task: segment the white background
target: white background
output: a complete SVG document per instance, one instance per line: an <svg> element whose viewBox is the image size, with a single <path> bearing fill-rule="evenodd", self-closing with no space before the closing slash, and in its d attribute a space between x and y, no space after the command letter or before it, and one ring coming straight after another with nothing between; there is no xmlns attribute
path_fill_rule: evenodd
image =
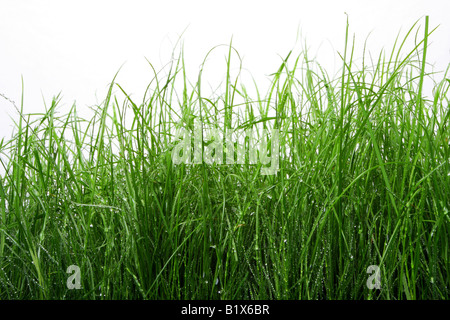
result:
<svg viewBox="0 0 450 320"><path fill-rule="evenodd" d="M44 112L44 102L49 104L53 96L62 91L62 107L68 109L76 99L77 108L82 110L103 100L109 83L122 64L118 80L136 99L140 98L153 75L145 57L159 70L168 61L178 37L183 33L186 66L189 78L194 79L207 52L216 45L229 44L232 36L234 45L243 59L243 67L249 70L263 91L268 80L267 75L277 70L283 57L292 49L297 48L306 41L312 55L317 57L331 76L339 69L337 51L343 51L347 13L349 18L350 30L360 48L369 34L368 50L376 56L383 47L389 52L398 33L404 34L418 19L422 29L418 36L423 38L424 16L430 15L430 29L440 25L432 36L427 60L435 65L436 70L444 70L450 61L450 0L392 0L362 1L316 0L312 1L188 0L128 1L8 0L0 0L0 92L20 106L22 88L21 77L24 81L24 112ZM11 103L0 97L0 138L11 136L12 124L10 116L17 118ZM222 51L209 65L203 81L215 82L214 75L225 72L226 67Z"/></svg>

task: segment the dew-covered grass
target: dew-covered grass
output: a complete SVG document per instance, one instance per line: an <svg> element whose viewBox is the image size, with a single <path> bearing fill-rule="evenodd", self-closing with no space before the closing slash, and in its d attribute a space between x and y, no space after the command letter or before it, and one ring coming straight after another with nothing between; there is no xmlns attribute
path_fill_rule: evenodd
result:
<svg viewBox="0 0 450 320"><path fill-rule="evenodd" d="M272 84L266 93L259 92L256 83L244 84L230 71L239 61L231 44L224 69L226 76L221 88L210 96L203 96L207 81L200 72L194 84L187 80L182 52L173 60L164 76L156 71L142 102L133 101L124 88L113 80L104 102L93 109L95 116L87 120L78 115L75 104L66 114L59 113L60 96L56 96L41 114L24 114L19 103L15 134L0 144L4 173L0 178L0 299L448 299L450 291L450 144L449 76L446 72L436 75L426 72L426 54L431 32L426 18L423 30L414 25L403 38L399 38L391 51L374 56L364 52L364 59L356 63L354 47L346 31L341 73L332 77L304 51L296 57L289 53L271 76ZM218 128L224 135L234 129L274 128L279 130L279 169L276 175L261 175L261 164L173 164L172 155L177 129L184 128L193 132L195 120ZM71 265L80 266L81 289L68 289L66 269ZM367 267L379 265L381 289L369 289ZM435 84L431 98L423 95L423 82L432 78ZM403 52L404 44L414 42L414 50ZM255 97L248 96L250 86L257 92Z"/></svg>

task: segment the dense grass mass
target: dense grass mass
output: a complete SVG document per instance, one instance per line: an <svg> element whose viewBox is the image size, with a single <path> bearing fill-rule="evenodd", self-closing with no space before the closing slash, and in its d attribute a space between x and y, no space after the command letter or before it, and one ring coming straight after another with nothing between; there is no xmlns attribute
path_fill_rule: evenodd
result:
<svg viewBox="0 0 450 320"><path fill-rule="evenodd" d="M427 18L424 32L417 33L413 51L403 52L403 47L414 36L415 24L403 38L399 38L391 52L356 63L347 30L340 74L331 78L316 61L309 60L306 51L293 59L290 53L272 76L272 85L266 94L251 98L245 86L232 73L237 54L231 44L225 65L226 75L220 92L208 97L202 95L205 80L200 72L196 84L188 82L182 53L168 66L169 72L164 78L156 72L142 103L136 104L114 80L104 103L96 108L94 118L86 120L77 115L75 105L68 114L58 115L59 95L42 115L28 115L20 111L14 136L0 145L5 173L0 178L0 299L448 299L450 295L450 199L450 135L449 80L446 73L435 84L432 97L426 100L422 92L424 80L433 76L425 71L429 31ZM279 170L276 175L260 175L261 164L174 164L171 156L177 128L192 130L194 120L214 126L224 134L234 129L254 128L258 125L279 130L280 148ZM70 290L66 285L69 265L78 265L81 271L81 290ZM369 265L380 266L381 288L372 290L366 286ZM127 95L122 103L112 92L116 89Z"/></svg>

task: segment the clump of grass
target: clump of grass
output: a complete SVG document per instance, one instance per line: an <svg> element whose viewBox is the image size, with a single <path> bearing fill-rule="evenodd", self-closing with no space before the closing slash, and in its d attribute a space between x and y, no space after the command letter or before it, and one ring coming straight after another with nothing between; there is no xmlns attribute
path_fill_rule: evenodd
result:
<svg viewBox="0 0 450 320"><path fill-rule="evenodd" d="M162 77L156 72L142 103L135 103L121 85L112 81L104 103L96 108L94 118L86 120L77 115L76 105L64 116L56 113L60 97L55 97L46 112L38 116L19 113L15 136L1 144L0 150L8 160L1 161L6 173L0 177L0 299L449 299L449 284L450 133L449 80L446 73L435 86L431 100L425 99L422 93L424 79L433 76L425 71L429 32L426 18L424 37L411 52L401 53L415 26L411 28L401 43L397 43L388 58L381 52L375 63L356 65L346 32L341 74L332 79L319 64L308 59L306 50L292 61L290 53L272 76L272 84L264 98L251 99L245 86L231 72L233 49L230 44L222 93L207 97L202 95L202 77L192 86L187 80L182 52L169 67L168 76ZM191 164L174 165L171 156L177 128L192 130L195 119L214 126L224 133L234 129L252 129L258 124L268 129L277 128L280 134L280 168L276 175L260 175L261 165ZM66 285L69 265L80 266L82 290L69 290ZM369 265L379 265L381 274L381 290L370 290L366 285ZM117 88L126 96L122 103L112 92Z"/></svg>

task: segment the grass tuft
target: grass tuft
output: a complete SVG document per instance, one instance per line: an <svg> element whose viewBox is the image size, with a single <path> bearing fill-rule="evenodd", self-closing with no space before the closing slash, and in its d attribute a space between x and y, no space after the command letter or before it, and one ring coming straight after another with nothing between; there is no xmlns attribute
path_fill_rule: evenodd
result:
<svg viewBox="0 0 450 320"><path fill-rule="evenodd" d="M0 299L448 299L450 284L449 246L450 232L450 119L448 70L435 85L431 99L423 96L424 81L434 77L427 70L426 56L430 33L427 16L423 39L409 52L402 51L416 25L411 28L399 46L388 55L383 52L369 65L365 50L361 66L354 59L354 44L349 43L347 26L341 72L331 78L318 62L308 59L307 50L294 59L290 52L272 76L271 86L263 98L256 86L257 98L251 98L246 87L238 81L242 64L236 50L229 43L224 82L211 96L204 96L203 64L196 83L192 84L187 79L182 51L167 67L166 76L162 76L148 62L155 74L141 102L136 102L114 78L104 102L94 109L93 119L82 119L74 105L67 114L58 114L59 96L55 96L43 114L25 114L21 103L14 135L0 144L4 173L0 178ZM174 164L171 157L180 127L193 134L196 122L219 130L224 140L215 141L227 148L225 137L234 130L279 129L279 169L276 175L261 175L262 164L244 164L194 164ZM67 288L67 267L77 265L81 273L81 291ZM372 265L380 266L381 289L372 290L367 287L367 268ZM264 138L259 131L254 131L256 143ZM115 90L125 97L121 103ZM234 74L236 62L239 66L238 76ZM209 143L204 135L203 148ZM245 147L250 141L239 140Z"/></svg>

